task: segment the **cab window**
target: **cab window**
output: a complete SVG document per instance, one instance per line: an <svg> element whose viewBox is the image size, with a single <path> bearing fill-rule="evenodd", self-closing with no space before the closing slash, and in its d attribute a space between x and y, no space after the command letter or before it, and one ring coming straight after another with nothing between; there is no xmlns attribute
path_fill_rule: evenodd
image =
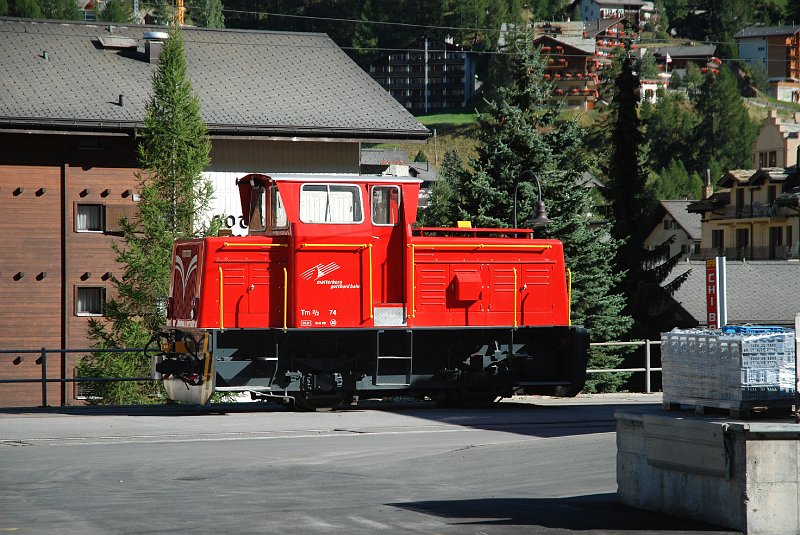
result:
<svg viewBox="0 0 800 535"><path fill-rule="evenodd" d="M284 229L288 227L287 215L278 189L275 185L270 188L270 225L271 229Z"/></svg>
<svg viewBox="0 0 800 535"><path fill-rule="evenodd" d="M329 223L344 224L361 223L363 219L363 213L361 201L361 189L355 185L323 184L306 184L301 187L300 204L300 220L305 223Z"/></svg>
<svg viewBox="0 0 800 535"><path fill-rule="evenodd" d="M396 225L399 220L399 204L400 192L398 186L374 186L372 189L371 203L372 223L375 225Z"/></svg>

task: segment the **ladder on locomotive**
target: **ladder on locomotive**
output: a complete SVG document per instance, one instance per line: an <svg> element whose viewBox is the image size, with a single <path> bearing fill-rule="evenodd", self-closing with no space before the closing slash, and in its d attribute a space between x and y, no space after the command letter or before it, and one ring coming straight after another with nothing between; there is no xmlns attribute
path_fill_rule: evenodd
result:
<svg viewBox="0 0 800 535"><path fill-rule="evenodd" d="M375 348L376 359L375 364L375 372L373 376L373 386L410 386L413 369L413 331L404 329L394 330L385 330L381 329L376 331ZM384 369L382 374L381 367L382 363ZM404 382L400 382L401 378L405 378ZM388 354L383 354L384 350Z"/></svg>

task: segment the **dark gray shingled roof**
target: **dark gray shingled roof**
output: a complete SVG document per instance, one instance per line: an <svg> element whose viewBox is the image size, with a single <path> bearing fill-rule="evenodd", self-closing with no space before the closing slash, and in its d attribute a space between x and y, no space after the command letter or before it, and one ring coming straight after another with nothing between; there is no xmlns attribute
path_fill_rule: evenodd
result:
<svg viewBox="0 0 800 535"><path fill-rule="evenodd" d="M727 261L727 311L729 324L768 324L793 325L795 316L800 310L800 301L787 296L800 286L800 264L796 261ZM681 263L676 266L672 275L677 275L691 268L691 272L688 278L672 296L682 307L701 324L706 324L705 277L705 263L701 261L688 263Z"/></svg>
<svg viewBox="0 0 800 535"><path fill-rule="evenodd" d="M754 37L761 37L787 35L792 35L800 31L800 26L764 26L762 27L747 27L737 32L734 36L735 39Z"/></svg>
<svg viewBox="0 0 800 535"><path fill-rule="evenodd" d="M716 51L716 45L683 46L671 46L661 47L654 49L654 55L660 57L665 57L668 53L672 59L712 57Z"/></svg>
<svg viewBox="0 0 800 535"><path fill-rule="evenodd" d="M696 213L691 213L687 211L688 206L695 201L685 200L665 200L659 202L664 209L693 240L701 240L701 216Z"/></svg>
<svg viewBox="0 0 800 535"><path fill-rule="evenodd" d="M202 105L202 114L212 135L239 135L422 140L428 137L430 132L324 34L185 28L183 32L190 79ZM151 88L151 77L157 66L145 60L143 34L147 31L164 31L164 27L122 26L0 18L0 129L23 128L102 130L128 130L142 126L144 110ZM134 39L139 48L104 48L99 40L111 37ZM124 106L118 105L119 94L124 95Z"/></svg>

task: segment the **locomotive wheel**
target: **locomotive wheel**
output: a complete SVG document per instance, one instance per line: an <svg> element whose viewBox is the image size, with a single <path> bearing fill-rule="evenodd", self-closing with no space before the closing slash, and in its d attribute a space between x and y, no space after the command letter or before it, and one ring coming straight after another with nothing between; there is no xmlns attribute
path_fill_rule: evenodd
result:
<svg viewBox="0 0 800 535"><path fill-rule="evenodd" d="M297 392L294 396L294 408L299 411L304 412L311 412L328 410L342 404L344 400L344 394L340 392L329 394L319 394L307 392Z"/></svg>
<svg viewBox="0 0 800 535"><path fill-rule="evenodd" d="M342 390L338 388L332 376L328 376L324 374L304 373L300 382L300 390L294 394L294 406L296 410L306 412L330 409L342 404L345 398L345 394Z"/></svg>

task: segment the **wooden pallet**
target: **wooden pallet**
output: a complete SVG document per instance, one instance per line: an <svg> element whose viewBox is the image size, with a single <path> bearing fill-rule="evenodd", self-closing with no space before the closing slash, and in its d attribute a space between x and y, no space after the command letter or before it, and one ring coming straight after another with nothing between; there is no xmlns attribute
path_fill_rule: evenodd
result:
<svg viewBox="0 0 800 535"><path fill-rule="evenodd" d="M694 410L695 414L727 414L730 418L746 420L751 419L754 415L788 417L793 415L794 400L749 400L733 401L691 398L684 398L680 399L663 399L663 407L664 411Z"/></svg>

